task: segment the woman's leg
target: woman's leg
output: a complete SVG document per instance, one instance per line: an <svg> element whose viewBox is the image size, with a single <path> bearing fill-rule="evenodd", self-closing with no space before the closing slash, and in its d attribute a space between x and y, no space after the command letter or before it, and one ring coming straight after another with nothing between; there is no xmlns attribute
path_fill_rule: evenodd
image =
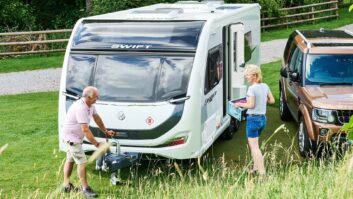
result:
<svg viewBox="0 0 353 199"><path fill-rule="evenodd" d="M256 138L248 138L248 143L250 148L251 154L253 158L254 164L253 169L258 171L259 173L259 174L263 175L266 173L264 165L264 159L262 154L260 150L258 142L259 138L258 137Z"/></svg>

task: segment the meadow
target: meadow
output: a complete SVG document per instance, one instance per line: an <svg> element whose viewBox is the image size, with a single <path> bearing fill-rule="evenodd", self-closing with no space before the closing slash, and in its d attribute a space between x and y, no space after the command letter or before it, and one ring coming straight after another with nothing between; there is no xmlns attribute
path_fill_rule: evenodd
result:
<svg viewBox="0 0 353 199"><path fill-rule="evenodd" d="M296 133L297 125L293 122L284 123L279 119L278 110L278 78L280 63L276 62L261 66L264 72L265 82L269 84L276 98L277 103L268 107L268 124L261 140L261 146L265 156L267 175L263 177L248 174L251 162L245 136L243 123L231 141L217 140L204 156L195 160L173 161L158 160L142 161L138 165L128 169L124 169L122 177L128 184L123 186L114 186L110 184L108 173L94 171L94 165L90 164L88 168L88 179L93 188L97 191L101 198L315 198L350 198L353 192L353 176L351 172L353 163L350 152L342 159L338 159L334 156L328 159L317 159L303 160L298 154L296 147ZM0 147L8 144L7 148L0 153L0 198L83 198L80 193L64 194L60 192L63 178L62 168L65 157L63 152L58 151L57 117L58 93L53 92L0 96L0 136ZM79 184L75 172L72 177L74 184ZM284 124L286 128L281 128L275 133L276 128Z"/></svg>

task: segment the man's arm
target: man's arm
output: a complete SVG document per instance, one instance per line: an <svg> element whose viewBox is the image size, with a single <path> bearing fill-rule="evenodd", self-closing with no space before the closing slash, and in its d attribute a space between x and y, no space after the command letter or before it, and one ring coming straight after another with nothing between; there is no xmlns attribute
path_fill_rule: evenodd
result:
<svg viewBox="0 0 353 199"><path fill-rule="evenodd" d="M93 118L95 122L104 134L110 137L114 136L115 134L115 132L111 130L108 131L105 127L105 126L101 118L98 114L95 114L94 113Z"/></svg>
<svg viewBox="0 0 353 199"><path fill-rule="evenodd" d="M99 146L99 142L96 140L91 131L89 128L88 124L81 124L81 128L83 132L86 137L93 145L97 147Z"/></svg>

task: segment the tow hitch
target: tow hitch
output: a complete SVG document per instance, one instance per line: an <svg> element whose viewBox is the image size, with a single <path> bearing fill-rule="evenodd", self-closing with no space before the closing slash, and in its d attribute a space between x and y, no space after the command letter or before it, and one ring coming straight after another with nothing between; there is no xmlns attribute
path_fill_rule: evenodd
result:
<svg viewBox="0 0 353 199"><path fill-rule="evenodd" d="M112 142L112 146L115 146L116 149L114 153L109 150L102 156L96 159L96 170L102 170L108 172L110 172L110 180L113 185L123 184L120 174L121 169L129 167L133 165L138 161L140 154L138 153L120 153L120 145L117 139Z"/></svg>

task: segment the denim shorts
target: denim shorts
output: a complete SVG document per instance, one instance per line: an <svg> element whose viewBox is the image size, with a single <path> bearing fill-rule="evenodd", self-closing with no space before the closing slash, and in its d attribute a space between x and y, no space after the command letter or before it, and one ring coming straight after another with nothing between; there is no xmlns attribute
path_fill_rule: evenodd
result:
<svg viewBox="0 0 353 199"><path fill-rule="evenodd" d="M256 138L260 136L262 132L266 125L266 116L264 115L249 115L247 116L246 129L246 133L248 138Z"/></svg>

